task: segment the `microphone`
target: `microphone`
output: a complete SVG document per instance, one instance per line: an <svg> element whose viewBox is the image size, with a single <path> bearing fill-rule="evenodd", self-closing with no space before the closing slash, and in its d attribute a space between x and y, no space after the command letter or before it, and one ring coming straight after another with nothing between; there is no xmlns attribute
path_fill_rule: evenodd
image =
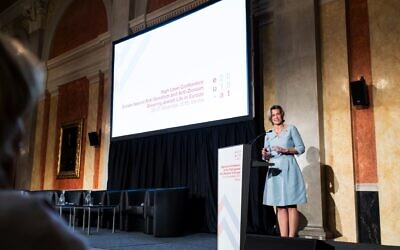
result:
<svg viewBox="0 0 400 250"><path fill-rule="evenodd" d="M261 137L267 135L265 134L273 131L271 130L264 132L258 135L254 138L247 143L251 145L253 144Z"/></svg>

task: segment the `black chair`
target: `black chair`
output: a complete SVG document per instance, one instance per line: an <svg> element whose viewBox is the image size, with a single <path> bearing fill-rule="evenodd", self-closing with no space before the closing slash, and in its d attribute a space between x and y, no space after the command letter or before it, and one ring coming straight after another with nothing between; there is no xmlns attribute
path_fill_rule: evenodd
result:
<svg viewBox="0 0 400 250"><path fill-rule="evenodd" d="M30 191L29 195L30 194L33 198L34 197L41 199L45 201L50 205L53 207L55 206L56 202L56 191L54 190L38 190L34 191Z"/></svg>
<svg viewBox="0 0 400 250"><path fill-rule="evenodd" d="M123 223L122 219L122 215L123 199L123 191L121 190L107 190L106 193L106 205L114 205L116 206L115 217L116 227L122 230ZM113 215L111 210L105 210L103 214L104 219L107 228L112 228L112 223Z"/></svg>
<svg viewBox="0 0 400 250"><path fill-rule="evenodd" d="M122 210L123 230L129 231L133 230L138 231L144 231L144 222L145 224L144 215L144 206L146 191L145 189L137 189L133 190L124 190L124 204Z"/></svg>
<svg viewBox="0 0 400 250"><path fill-rule="evenodd" d="M106 191L104 190L95 190L91 191L92 204L95 205L101 205L106 204Z"/></svg>
<svg viewBox="0 0 400 250"><path fill-rule="evenodd" d="M93 205L105 205L106 203L106 191L104 190L92 190L90 191L91 203ZM104 227L103 213L104 212L100 211L100 219L99 223L100 227ZM98 211L91 211L91 218L96 218ZM83 199L85 199L85 195L87 194L88 190L84 191L83 192ZM92 226L96 223L98 222L94 220L91 221Z"/></svg>
<svg viewBox="0 0 400 250"><path fill-rule="evenodd" d="M83 204L83 191L81 190L65 190L64 197L65 195L65 204L70 205L75 205L79 206ZM72 222L73 225L82 225L83 219L82 221L83 216L81 215L83 211L78 210L77 212L76 210L75 220L77 220ZM68 208L63 210L63 216L68 219L73 217L73 209L68 209ZM61 191L56 192L60 194L57 195L61 195Z"/></svg>
<svg viewBox="0 0 400 250"><path fill-rule="evenodd" d="M81 205L83 204L83 191L81 190L66 190L65 193L65 202L66 204Z"/></svg>
<svg viewBox="0 0 400 250"><path fill-rule="evenodd" d="M176 188L170 188L152 189L147 192L144 210L145 218L145 233L151 233L157 237L177 236L183 234L186 217L186 208L188 197L188 187L178 187Z"/></svg>
<svg viewBox="0 0 400 250"><path fill-rule="evenodd" d="M145 222L144 223L144 233L148 234L152 234L153 232L153 225L154 205L154 191L157 189L152 189L147 191L145 196L144 213Z"/></svg>

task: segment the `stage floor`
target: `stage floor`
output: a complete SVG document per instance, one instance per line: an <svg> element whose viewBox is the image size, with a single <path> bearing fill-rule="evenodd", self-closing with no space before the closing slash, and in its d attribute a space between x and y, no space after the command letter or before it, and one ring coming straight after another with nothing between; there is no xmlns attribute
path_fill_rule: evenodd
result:
<svg viewBox="0 0 400 250"><path fill-rule="evenodd" d="M217 239L215 234L199 233L193 234L189 234L179 237L166 237L160 238L139 232L129 232L116 230L114 234L109 229L100 229L98 233L93 227L92 235L87 235L86 232L79 231L88 241L91 247L98 249L123 250L133 249L134 250L157 249L164 250L181 250L185 249L192 250L202 250L211 249L209 250L217 249Z"/></svg>
<svg viewBox="0 0 400 250"><path fill-rule="evenodd" d="M217 239L216 234L200 233L189 234L179 237L173 237L159 238L139 232L129 232L116 230L114 234L112 233L110 229L101 229L97 233L94 227L91 235L88 235L84 232L78 229L77 232L78 232L87 239L91 247L95 249L124 250L132 249L137 250L153 249L162 250L217 250ZM372 244L351 243L330 241L326 241L324 242L336 248L334 250L395 250L400 249L400 247L376 245ZM270 249L266 245L264 249Z"/></svg>

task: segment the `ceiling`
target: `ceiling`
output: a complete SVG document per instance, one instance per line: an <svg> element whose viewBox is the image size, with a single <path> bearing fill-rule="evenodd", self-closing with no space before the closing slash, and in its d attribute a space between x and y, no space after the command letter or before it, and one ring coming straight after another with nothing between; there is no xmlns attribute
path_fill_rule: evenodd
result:
<svg viewBox="0 0 400 250"><path fill-rule="evenodd" d="M19 1L16 0L1 0L0 3L0 13L1 13L7 9L9 7L15 3Z"/></svg>

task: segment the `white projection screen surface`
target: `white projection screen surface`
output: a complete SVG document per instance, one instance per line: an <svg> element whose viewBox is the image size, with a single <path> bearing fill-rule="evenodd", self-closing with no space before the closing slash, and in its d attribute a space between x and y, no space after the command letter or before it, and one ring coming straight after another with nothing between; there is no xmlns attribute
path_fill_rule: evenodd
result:
<svg viewBox="0 0 400 250"><path fill-rule="evenodd" d="M249 30L246 0L222 0L211 4L171 21L133 36L124 38L113 43L112 101L111 122L111 140L129 137L138 137L198 127L209 126L253 118L252 109L251 74Z"/></svg>

